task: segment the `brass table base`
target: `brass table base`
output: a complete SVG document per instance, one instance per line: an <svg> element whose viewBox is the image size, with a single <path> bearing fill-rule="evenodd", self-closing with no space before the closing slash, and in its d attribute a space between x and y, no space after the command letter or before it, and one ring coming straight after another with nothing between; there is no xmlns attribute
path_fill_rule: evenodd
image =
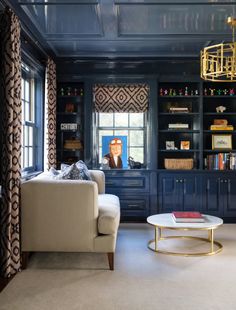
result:
<svg viewBox="0 0 236 310"><path fill-rule="evenodd" d="M205 238L193 236L167 236L163 237L162 234L162 229L164 228L155 227L155 239L149 241L148 244L148 248L155 252L165 254L171 255L186 256L208 256L216 254L222 251L223 247L221 243L217 241L214 240L213 229L208 230L208 238ZM160 240L165 240L168 239L189 239L200 240L206 242L210 244L210 250L206 252L175 252L163 250L159 249L158 242ZM193 229L182 229L185 230L195 230Z"/></svg>

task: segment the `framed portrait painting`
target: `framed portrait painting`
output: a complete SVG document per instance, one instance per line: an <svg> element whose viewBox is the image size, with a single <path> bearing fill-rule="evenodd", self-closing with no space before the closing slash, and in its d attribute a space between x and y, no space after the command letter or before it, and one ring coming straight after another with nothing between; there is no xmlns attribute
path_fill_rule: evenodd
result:
<svg viewBox="0 0 236 310"><path fill-rule="evenodd" d="M128 166L127 157L128 159L127 152L127 136L117 136L113 135L115 136L102 136L102 157L106 159L108 162L110 168L113 169L118 169L127 168Z"/></svg>

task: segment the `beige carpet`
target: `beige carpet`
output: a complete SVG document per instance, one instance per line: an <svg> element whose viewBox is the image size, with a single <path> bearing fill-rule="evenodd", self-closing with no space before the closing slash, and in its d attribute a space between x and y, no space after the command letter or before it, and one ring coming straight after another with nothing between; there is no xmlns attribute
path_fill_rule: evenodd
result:
<svg viewBox="0 0 236 310"><path fill-rule="evenodd" d="M147 241L153 237L153 230L148 224L121 224L119 232L114 272L107 270L107 257L102 254L83 254L73 253L69 254L57 253L51 254L43 253L32 256L28 269L18 274L0 294L0 310L60 310L64 309L75 310L114 310L164 309L171 310L231 310L236 309L236 224L225 224L215 232L215 236L224 246L223 251L215 256L207 257L181 257L157 254L147 248ZM185 246L190 249L195 246L201 248L201 244L186 241ZM176 240L168 241L168 246L173 248L182 245Z"/></svg>

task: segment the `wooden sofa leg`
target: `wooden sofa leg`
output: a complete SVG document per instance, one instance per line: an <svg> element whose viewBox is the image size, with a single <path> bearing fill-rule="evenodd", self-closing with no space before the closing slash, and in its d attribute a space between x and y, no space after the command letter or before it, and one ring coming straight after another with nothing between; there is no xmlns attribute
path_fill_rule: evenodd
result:
<svg viewBox="0 0 236 310"><path fill-rule="evenodd" d="M29 258L29 254L31 253L27 252L22 252L22 268L23 270L27 268Z"/></svg>
<svg viewBox="0 0 236 310"><path fill-rule="evenodd" d="M112 252L108 253L107 253L109 264L109 266L110 270L114 270L114 253Z"/></svg>

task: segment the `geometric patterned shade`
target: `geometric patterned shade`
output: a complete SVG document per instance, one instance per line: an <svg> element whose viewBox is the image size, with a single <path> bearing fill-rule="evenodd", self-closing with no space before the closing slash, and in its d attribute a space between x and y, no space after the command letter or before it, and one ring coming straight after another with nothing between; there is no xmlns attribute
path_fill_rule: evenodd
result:
<svg viewBox="0 0 236 310"><path fill-rule="evenodd" d="M96 84L93 89L95 110L96 112L113 113L111 112L124 113L138 113L147 111L148 107L149 95L149 86L146 84L125 84L120 85L116 84Z"/></svg>

